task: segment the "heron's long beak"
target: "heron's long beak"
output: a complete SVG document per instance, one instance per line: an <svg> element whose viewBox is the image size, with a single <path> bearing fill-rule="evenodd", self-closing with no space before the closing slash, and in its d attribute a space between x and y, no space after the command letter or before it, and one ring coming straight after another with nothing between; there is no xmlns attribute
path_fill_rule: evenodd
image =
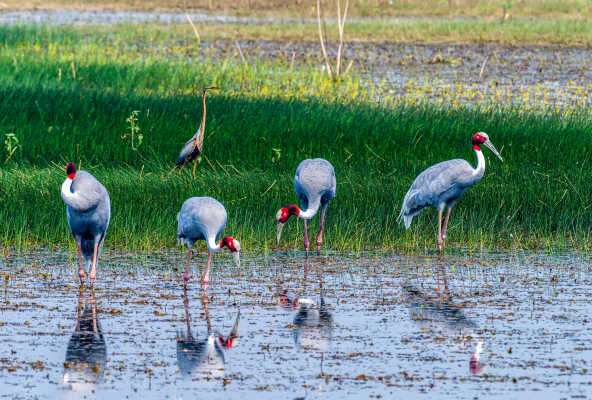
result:
<svg viewBox="0 0 592 400"><path fill-rule="evenodd" d="M204 91L211 90L219 90L219 87L214 86L210 86L208 87L204 87Z"/></svg>
<svg viewBox="0 0 592 400"><path fill-rule="evenodd" d="M236 251L232 252L233 259L237 267L240 267L240 251Z"/></svg>
<svg viewBox="0 0 592 400"><path fill-rule="evenodd" d="M503 159L495 147L490 140L488 140L483 143L486 147L488 147L503 163Z"/></svg>
<svg viewBox="0 0 592 400"><path fill-rule="evenodd" d="M285 224L286 223L279 222L278 220L277 227L276 245L277 246L279 246L280 239L283 228Z"/></svg>

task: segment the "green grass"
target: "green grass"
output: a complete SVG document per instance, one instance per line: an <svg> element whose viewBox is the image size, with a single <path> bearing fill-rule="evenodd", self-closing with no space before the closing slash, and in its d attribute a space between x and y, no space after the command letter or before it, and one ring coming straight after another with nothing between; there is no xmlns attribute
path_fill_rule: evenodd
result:
<svg viewBox="0 0 592 400"><path fill-rule="evenodd" d="M345 27L345 38L346 42L441 43L493 43L507 45L547 45L592 46L592 21L588 18L560 18L552 19L527 16L508 20L502 23L499 18L489 18L403 17L396 20L388 19L361 19L348 21ZM261 40L311 41L315 43L315 56L318 51L318 27L315 19L304 22L282 23L283 22L248 24L233 23L225 24L196 24L198 30L202 39ZM101 31L104 38L110 42L141 43L154 40L185 41L195 42L194 33L188 23L167 25L153 24L137 24L126 23L113 26L83 26L64 28L51 39L60 42L84 39L86 35L95 36ZM324 27L330 41L336 41L338 37L337 23L328 22ZM66 36L63 32L68 32L72 38ZM19 42L25 38L14 38Z"/></svg>
<svg viewBox="0 0 592 400"><path fill-rule="evenodd" d="M362 91L363 83L354 74L338 86L325 79L314 65L303 65L291 71L282 61L245 66L229 60L202 60L192 63L181 57L152 54L141 58L142 49L115 47L92 34L78 37L61 28L5 28L0 28L0 136L13 131L22 146L0 170L0 245L22 247L71 243L60 192L65 161L74 161L92 172L109 190L112 201L112 219L106 242L108 246L149 249L173 246L176 240L176 216L183 201L190 196L212 196L224 203L230 215L226 233L239 238L246 250L273 247L276 211L283 205L297 202L291 181L298 162L307 157L324 157L334 164L338 180L337 196L328 208L326 242L329 249L354 250L377 248L412 250L435 247L435 211L422 212L407 232L396 221L402 198L416 175L431 164L458 156L475 163L469 139L476 130L486 131L505 157L503 165L485 149L488 166L484 179L462 197L453 211L449 235L450 247L502 247L590 246L592 192L590 162L592 119L588 110L572 110L568 113L524 113L519 106L475 109L424 104L376 103L372 90ZM192 94L192 88L215 83L224 89L208 98L208 119L203 161L199 164L195 180L189 170L169 174L181 145L195 131L201 116L199 98ZM126 118L137 109L143 141L137 153L122 136L127 132ZM285 246L301 246L302 224L291 221L285 229ZM71 70L72 52L64 52L68 39L73 50L76 80Z"/></svg>

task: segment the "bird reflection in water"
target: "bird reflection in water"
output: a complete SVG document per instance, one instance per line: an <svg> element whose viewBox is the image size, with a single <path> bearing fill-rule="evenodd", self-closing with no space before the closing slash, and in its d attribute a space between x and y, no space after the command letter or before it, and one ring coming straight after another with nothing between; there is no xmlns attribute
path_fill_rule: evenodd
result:
<svg viewBox="0 0 592 400"><path fill-rule="evenodd" d="M103 379L107 355L105 339L100 327L97 315L94 289L90 288L90 304L85 303L85 290L82 286L79 292L77 312L76 328L69 341L67 347L64 368L63 383L65 387L73 391L86 392L92 391Z"/></svg>
<svg viewBox="0 0 592 400"><path fill-rule="evenodd" d="M209 309L209 300L207 294L207 286L203 286L202 304L204 309L205 317L207 328L207 337L200 339L194 337L192 333L191 324L191 317L189 311L189 299L187 295L187 288L184 289L184 304L186 323L186 334L179 332L176 339L177 343L177 358L179 367L185 376L200 378L220 378L224 375L225 359L225 351L235 347L238 343L238 328L240 321L240 309L239 309L232 329L229 335L225 338L220 334L212 330Z"/></svg>
<svg viewBox="0 0 592 400"><path fill-rule="evenodd" d="M319 297L318 303L310 297L305 297L291 296L287 291L280 289L278 294L280 306L287 310L295 310L296 312L293 318L292 328L295 345L302 350L320 353L321 359L321 375L324 375L323 370L323 366L324 354L329 350L332 339L333 321L333 317L326 305L323 286L321 265L318 269ZM305 279L307 279L308 265L305 265Z"/></svg>
<svg viewBox="0 0 592 400"><path fill-rule="evenodd" d="M483 339L481 335L478 331L478 327L476 323L468 318L462 310L462 307L457 305L453 302L453 295L449 292L446 273L443 265L439 265L437 269L439 278L441 277L444 282L444 293L439 293L435 295L430 295L413 286L408 282L403 285L403 291L410 309L412 319L421 323L426 322L430 323L432 329L448 337L457 337L456 335L475 340L474 350L469 363L469 370L472 375L482 375L487 368L487 364L480 361L483 349Z"/></svg>

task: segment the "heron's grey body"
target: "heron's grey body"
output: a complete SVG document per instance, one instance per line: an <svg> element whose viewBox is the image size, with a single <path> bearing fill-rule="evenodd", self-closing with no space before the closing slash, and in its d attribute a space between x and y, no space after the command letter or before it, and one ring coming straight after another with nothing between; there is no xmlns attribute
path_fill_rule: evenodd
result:
<svg viewBox="0 0 592 400"><path fill-rule="evenodd" d="M327 161L320 158L303 160L299 165L296 171L294 182L294 187L299 199L304 216L301 217L304 219L310 219L315 215L321 206L324 211L329 203L329 201L335 197L336 189L336 179L333 166Z"/></svg>
<svg viewBox="0 0 592 400"><path fill-rule="evenodd" d="M93 259L94 246L98 241L98 250L97 257L100 252L110 220L110 197L105 187L92 175L85 171L78 171L72 181L70 188L70 195L62 190L62 198L66 205L67 219L72 234L77 242L81 244L81 251L88 268L91 264Z"/></svg>
<svg viewBox="0 0 592 400"><path fill-rule="evenodd" d="M182 244L187 244L190 250L197 240L205 240L211 252L216 246L216 242L220 237L226 225L227 219L227 213L223 205L216 200L210 197L192 197L185 201L178 216L178 241Z"/></svg>
<svg viewBox="0 0 592 400"><path fill-rule="evenodd" d="M483 177L484 169L480 171L475 169L466 161L462 159L454 159L433 165L419 174L411 186L404 199L399 218L403 218L406 228L409 228L413 217L418 214L425 208L431 206L436 207L439 211L443 211L446 206L451 207L468 188L475 184Z"/></svg>

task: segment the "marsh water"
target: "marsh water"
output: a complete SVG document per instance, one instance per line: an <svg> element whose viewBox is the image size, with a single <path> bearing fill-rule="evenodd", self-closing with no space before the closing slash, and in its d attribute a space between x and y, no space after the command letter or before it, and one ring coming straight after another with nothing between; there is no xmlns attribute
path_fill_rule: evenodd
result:
<svg viewBox="0 0 592 400"><path fill-rule="evenodd" d="M204 290L198 281L206 255L195 256L187 291L182 284L183 255L175 252L146 255L103 253L95 289L78 287L73 253L44 251L23 255L5 255L0 260L0 398L125 398L194 398L196 394L208 398L391 398L402 395L406 398L530 398L534 393L539 399L586 398L592 394L592 290L592 259L573 253L554 255L522 253L457 253L442 257L424 256L330 254L307 259L298 253L243 257L242 267L238 270L227 255L215 258L209 286Z"/></svg>

